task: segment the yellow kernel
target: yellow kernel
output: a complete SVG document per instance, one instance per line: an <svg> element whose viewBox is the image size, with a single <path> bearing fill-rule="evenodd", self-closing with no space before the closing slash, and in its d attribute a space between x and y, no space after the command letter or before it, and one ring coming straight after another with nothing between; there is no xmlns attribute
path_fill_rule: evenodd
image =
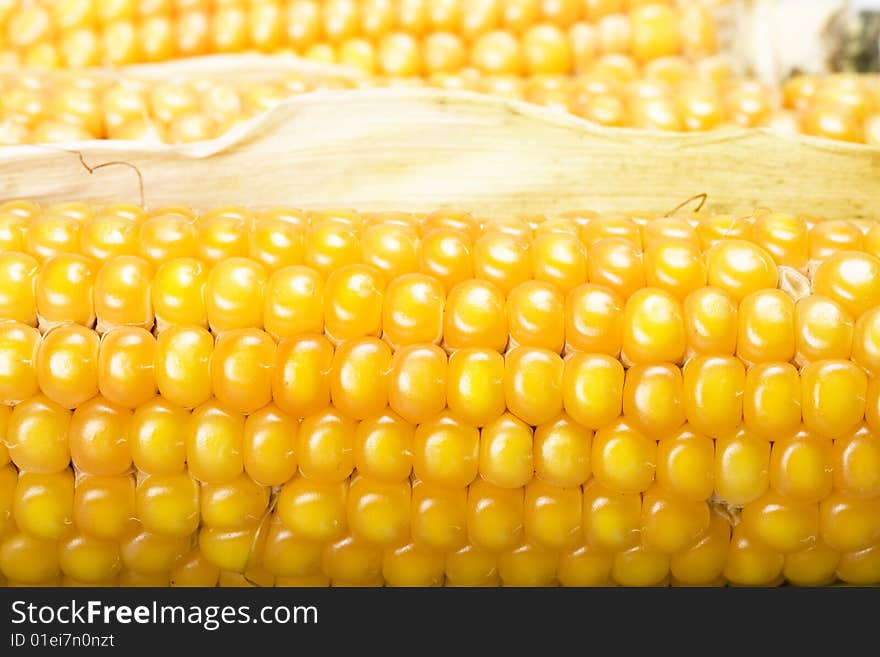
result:
<svg viewBox="0 0 880 657"><path fill-rule="evenodd" d="M277 347L274 366L272 370L272 387L273 399L280 409L294 418L299 419L318 412L330 404L330 389L329 376L331 372L334 355L333 347L324 335L306 335L281 339Z"/></svg>
<svg viewBox="0 0 880 657"><path fill-rule="evenodd" d="M207 401L212 394L211 379L211 361L214 345L214 341L210 333L204 328L193 326L172 326L160 332L156 344L154 370L157 386L161 395L174 404L187 408L193 408Z"/></svg>
<svg viewBox="0 0 880 657"><path fill-rule="evenodd" d="M606 355L577 353L565 360L563 382L563 400L566 413L577 422L590 429L598 429L607 425L621 414L624 383L624 370L619 361Z"/></svg>
<svg viewBox="0 0 880 657"><path fill-rule="evenodd" d="M733 297L721 288L707 286L694 291L685 299L683 307L687 345L699 354L733 355L736 348L738 327L738 307Z"/></svg>
<svg viewBox="0 0 880 657"><path fill-rule="evenodd" d="M745 369L741 361L733 357L725 356L698 356L688 361L683 368L684 402L687 420L695 430L711 437L717 437L735 430L742 420L743 392L745 385Z"/></svg>
<svg viewBox="0 0 880 657"><path fill-rule="evenodd" d="M656 442L623 421L619 421L597 430L592 442L592 466L594 477L604 486L623 493L635 493L647 490L654 480L657 448Z"/></svg>
<svg viewBox="0 0 880 657"><path fill-rule="evenodd" d="M775 440L772 448L770 466L770 484L775 491L787 498L807 503L816 503L828 496L832 489L832 440L818 437L802 430L796 434Z"/></svg>
<svg viewBox="0 0 880 657"><path fill-rule="evenodd" d="M207 327L208 320L204 294L207 282L208 274L203 264L198 260L191 258L177 258L165 262L159 266L152 281L150 294L157 321L160 325L189 325Z"/></svg>
<svg viewBox="0 0 880 657"><path fill-rule="evenodd" d="M208 321L213 331L220 332L234 329L253 328L263 328L264 289L268 278L267 270L261 263L241 257L233 257L221 261L214 265L210 272L205 288L205 302Z"/></svg>
<svg viewBox="0 0 880 657"><path fill-rule="evenodd" d="M286 482L295 474L297 466L296 455L296 446L298 423L278 409L275 405L269 404L247 417L244 424L243 447L243 463L245 472L257 483L264 486L279 486Z"/></svg>
<svg viewBox="0 0 880 657"><path fill-rule="evenodd" d="M3 403L12 404L28 398L39 392L38 374L35 366L41 344L39 332L35 329L15 321L0 322L0 399Z"/></svg>
<svg viewBox="0 0 880 657"><path fill-rule="evenodd" d="M662 290L654 288L647 288L634 293L628 300L625 308L623 324L623 358L635 363L678 362L683 358L685 347L685 328L681 304L670 294Z"/></svg>
<svg viewBox="0 0 880 657"><path fill-rule="evenodd" d="M466 543L467 489L452 489L416 481L412 488L412 516L411 523L413 539L433 549L444 550L457 549Z"/></svg>
<svg viewBox="0 0 880 657"><path fill-rule="evenodd" d="M277 511L281 520L294 536L304 540L325 542L335 540L343 536L346 529L346 501L348 489L347 482L339 483L321 483L301 477L294 477L285 484L278 497Z"/></svg>
<svg viewBox="0 0 880 657"><path fill-rule="evenodd" d="M71 413L60 405L41 395L37 395L15 405L9 418L5 440L10 459L20 470L38 473L49 473L61 471L68 466L70 459L69 445L67 437Z"/></svg>
<svg viewBox="0 0 880 657"><path fill-rule="evenodd" d="M716 440L715 455L715 490L718 496L729 504L740 506L750 503L765 493L769 486L769 466L772 446L768 440L760 438L744 429L731 435L720 437Z"/></svg>
<svg viewBox="0 0 880 657"><path fill-rule="evenodd" d="M709 285L721 288L730 294L738 302L750 294L759 290L776 288L778 280L776 264L770 254L758 245L738 239L727 239L716 244L709 249L706 255L707 261L707 281Z"/></svg>
<svg viewBox="0 0 880 657"><path fill-rule="evenodd" d="M95 317L93 294L94 272L92 263L81 255L63 254L52 258L43 263L34 282L34 294L37 312L41 321L49 323L69 321L88 326L94 321Z"/></svg>
<svg viewBox="0 0 880 657"><path fill-rule="evenodd" d="M802 411L804 423L807 428L822 436L836 438L847 434L864 418L866 404L867 376L862 369L850 361L840 360L821 360L809 364L801 370L802 396Z"/></svg>
<svg viewBox="0 0 880 657"><path fill-rule="evenodd" d="M201 482L220 483L232 480L243 471L242 445L244 417L227 409L220 403L212 400L193 410L187 429L185 439L187 463L191 475Z"/></svg>
<svg viewBox="0 0 880 657"><path fill-rule="evenodd" d="M857 319L865 312L880 304L880 259L866 253L847 251L841 251L830 256L821 262L813 277L813 293L829 297L839 303L848 312Z"/></svg>
<svg viewBox="0 0 880 657"><path fill-rule="evenodd" d="M98 366L99 338L95 332L76 324L68 324L58 326L46 333L40 345L36 361L37 379L43 394L59 404L68 408L74 408L97 394L98 390Z"/></svg>
<svg viewBox="0 0 880 657"><path fill-rule="evenodd" d="M91 474L107 476L119 475L129 471L132 460L128 434L132 416L131 411L98 396L79 406L72 415L68 430L71 460L79 471Z"/></svg>
<svg viewBox="0 0 880 657"><path fill-rule="evenodd" d="M755 363L772 362L786 362L793 358L795 351L795 303L788 294L779 290L759 290L747 296L741 301L738 314L739 320L737 354L743 361Z"/></svg>
<svg viewBox="0 0 880 657"><path fill-rule="evenodd" d="M48 474L29 472L20 473L14 492L13 505L13 517L18 528L27 535L46 540L56 540L61 538L73 528L74 473L68 468L59 472Z"/></svg>
<svg viewBox="0 0 880 657"><path fill-rule="evenodd" d="M354 468L354 456L353 451L356 423L332 408L305 418L301 423L297 437L297 453L300 472L306 477L322 483L338 483L348 478Z"/></svg>
<svg viewBox="0 0 880 657"><path fill-rule="evenodd" d="M149 475L138 482L136 490L136 511L137 517L146 531L163 536L187 537L193 534L199 526L199 484L186 473L167 475Z"/></svg>
<svg viewBox="0 0 880 657"><path fill-rule="evenodd" d="M817 504L808 504L780 495L774 491L769 491L760 498L746 505L743 510L741 524L743 531L754 537L763 544L775 551L786 554L802 550L816 541L819 533L819 509Z"/></svg>
<svg viewBox="0 0 880 657"><path fill-rule="evenodd" d="M421 343L439 342L442 336L445 295L443 288L437 280L423 274L412 273L400 276L391 281L386 289L383 304L382 326L385 338L395 347Z"/></svg>
<svg viewBox="0 0 880 657"><path fill-rule="evenodd" d="M464 348L456 351L449 357L447 378L448 384L446 397L449 410L465 424L480 427L500 416L505 410L504 380L505 368L504 358L494 349Z"/></svg>
<svg viewBox="0 0 880 657"><path fill-rule="evenodd" d="M681 372L677 366L666 364L655 365L635 365L627 370L623 391L623 413L627 420L647 435L659 439L672 433L685 422L685 413L683 401L683 385Z"/></svg>
<svg viewBox="0 0 880 657"><path fill-rule="evenodd" d="M357 477L351 482L347 503L347 518L352 537L359 542L382 547L388 547L405 541L409 536L411 492L409 481L392 483L375 481L362 477Z"/></svg>
<svg viewBox="0 0 880 657"><path fill-rule="evenodd" d="M37 260L26 254L3 250L0 254L0 317L9 320L14 320L32 326L37 326L37 308L34 283L39 271L39 264Z"/></svg>
<svg viewBox="0 0 880 657"><path fill-rule="evenodd" d="M864 425L860 425L850 434L834 441L833 452L833 478L835 487L851 496L872 498L880 495L880 440L874 432Z"/></svg>
<svg viewBox="0 0 880 657"><path fill-rule="evenodd" d="M418 426L413 437L413 467L415 475L428 483L454 487L466 486L474 480L478 472L479 460L479 433L476 427L464 423L451 413L443 412L435 418Z"/></svg>
<svg viewBox="0 0 880 657"><path fill-rule="evenodd" d="M534 450L533 459L535 474L550 485L565 487L578 486L586 482L591 473L592 431L573 421L568 415L562 414L549 422L538 426L535 431L533 441Z"/></svg>
<svg viewBox="0 0 880 657"><path fill-rule="evenodd" d="M656 486L645 492L643 499L642 524L640 533L643 546L649 550L670 554L678 552L692 545L710 527L710 512L707 503L702 500L685 500L670 494L661 488Z"/></svg>
<svg viewBox="0 0 880 657"><path fill-rule="evenodd" d="M468 536L476 547L496 551L511 549L517 546L522 539L523 533L523 511L524 497L522 488L507 489L498 487L482 479L477 479L468 488L468 511L467 520Z"/></svg>

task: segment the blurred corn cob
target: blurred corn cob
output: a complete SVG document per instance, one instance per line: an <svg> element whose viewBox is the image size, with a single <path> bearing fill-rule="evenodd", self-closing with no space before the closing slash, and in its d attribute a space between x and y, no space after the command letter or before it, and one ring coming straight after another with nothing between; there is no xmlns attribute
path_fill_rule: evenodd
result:
<svg viewBox="0 0 880 657"><path fill-rule="evenodd" d="M12 583L232 585L419 585L675 584L879 583L880 568L880 226L871 222L825 221L761 211L742 217L702 214L602 216L587 211L556 218L481 218L448 211L425 215L221 208L199 215L183 207L157 209L68 203L43 209L21 200L0 206L0 389L3 444L0 471L0 573Z"/></svg>
<svg viewBox="0 0 880 657"><path fill-rule="evenodd" d="M579 72L585 53L628 53L641 62L672 54L695 58L716 52L715 24L704 3L663 1L595 0L153 0L5 0L0 7L0 60L9 65L76 68L158 61L212 53L257 52L291 52L321 61L348 63L382 75L409 76L455 71L470 64L490 73L534 74Z"/></svg>
<svg viewBox="0 0 880 657"><path fill-rule="evenodd" d="M100 73L0 74L0 144L54 143L91 139L124 139L148 142L185 143L214 138L297 94L319 90L401 85L461 89L531 102L580 116L602 125L677 131L704 131L731 126L771 128L841 140L880 145L880 79L876 76L843 75L793 78L779 94L753 79L735 77L725 58L711 58L692 64L678 57L660 58L641 68L624 56L605 56L595 61L587 74L576 76L543 75L530 77L482 75L474 71L434 75L427 79L390 79L274 72L256 81L205 75L196 77L176 75L164 80L128 75L108 76Z"/></svg>

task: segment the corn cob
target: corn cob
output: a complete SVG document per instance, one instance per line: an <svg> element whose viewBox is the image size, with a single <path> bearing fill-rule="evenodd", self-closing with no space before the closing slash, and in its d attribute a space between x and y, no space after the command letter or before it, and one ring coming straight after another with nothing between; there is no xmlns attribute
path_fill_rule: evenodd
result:
<svg viewBox="0 0 880 657"><path fill-rule="evenodd" d="M586 74L575 76L546 75L529 77L482 75L475 71L435 75L425 79L353 78L322 76L312 79L292 73L275 74L257 82L181 77L166 81L153 81L124 76L118 79L76 74L31 75L9 74L0 78L0 88L4 93L0 118L0 144L59 142L92 139L124 139L184 143L214 138L292 96L309 91L370 86L409 85L468 90L530 102L574 114L606 126L676 131L704 131L731 126L752 127L767 126L774 130L795 131L835 139L880 144L877 79L870 76L839 76L790 82L779 101L771 90L754 80L734 77L724 58L705 59L694 65L679 57L657 59L640 69L629 57L614 55L598 58ZM826 91L807 97L815 84Z"/></svg>
<svg viewBox="0 0 880 657"><path fill-rule="evenodd" d="M827 221L759 211L747 217L706 214L604 216L586 212L555 218L478 218L449 210L426 215L220 208L199 215L187 208L92 207L78 202L49 207L18 200L0 206L0 436L0 572L10 584L229 585L504 585L807 584L880 582L880 246L880 228L870 223Z"/></svg>
<svg viewBox="0 0 880 657"><path fill-rule="evenodd" d="M573 73L596 51L629 53L642 62L666 55L704 56L717 50L715 26L710 12L698 3L684 1L679 9L670 1L641 2L581 0L444 0L440 2L423 0L157 0L142 3L128 0L9 0L0 7L0 54L7 65L77 68L159 61L212 53L289 51L309 58L358 66L372 73L406 76L455 71L469 64L491 73Z"/></svg>
<svg viewBox="0 0 880 657"><path fill-rule="evenodd" d="M800 121L800 128L804 133L839 140L880 144L880 77L873 75L840 74L821 77L803 76L794 77L783 85L783 98L785 107L797 113Z"/></svg>

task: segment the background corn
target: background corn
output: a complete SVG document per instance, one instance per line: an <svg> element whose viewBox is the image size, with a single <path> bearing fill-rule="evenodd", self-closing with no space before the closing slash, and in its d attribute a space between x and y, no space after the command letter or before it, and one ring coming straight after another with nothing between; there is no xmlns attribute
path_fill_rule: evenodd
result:
<svg viewBox="0 0 880 657"><path fill-rule="evenodd" d="M0 207L0 492L0 572L8 584L233 585L504 585L807 584L880 582L880 254L880 232L875 224L811 219L762 211L750 215L602 216L587 212L552 218L479 218L449 210L426 215L221 208L198 214L186 208L93 207L79 202L47 207L19 200Z"/></svg>
<svg viewBox="0 0 880 657"><path fill-rule="evenodd" d="M55 68L152 62L212 53L287 51L322 61L353 65L372 73L407 76L455 71L469 65L491 73L525 74L578 72L596 53L628 53L641 62L667 55L702 56L716 51L715 25L710 12L701 3L664 1L632 2L625 0L168 0L7 0L0 7L0 55L5 64Z"/></svg>
<svg viewBox="0 0 880 657"><path fill-rule="evenodd" d="M473 70L409 79L380 77L356 79L323 75L312 78L291 73L277 73L255 81L180 76L169 80L153 81L130 76L115 78L85 73L9 74L0 76L0 144L48 143L94 139L122 139L184 143L215 138L294 95L325 89L404 85L466 90L530 102L577 115L604 126L674 131L705 131L727 127L766 127L785 132L798 132L832 139L880 144L880 78L866 75L838 75L815 78L795 78L778 94L755 80L734 76L729 64L722 57L705 59L695 64L677 56L658 59L640 68L627 56L615 55L598 58L586 73L577 76L545 75L528 77L481 74Z"/></svg>

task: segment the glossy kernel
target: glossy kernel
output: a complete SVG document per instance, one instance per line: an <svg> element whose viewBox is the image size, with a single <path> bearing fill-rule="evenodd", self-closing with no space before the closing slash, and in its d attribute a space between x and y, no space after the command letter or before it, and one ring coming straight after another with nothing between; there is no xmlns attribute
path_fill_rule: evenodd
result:
<svg viewBox="0 0 880 657"><path fill-rule="evenodd" d="M271 371L275 356L275 343L267 333L257 329L237 329L227 331L219 336L215 343L211 361L211 377L214 396L231 410L243 413L251 413L271 402Z"/></svg>
<svg viewBox="0 0 880 657"><path fill-rule="evenodd" d="M435 418L418 426L413 437L413 468L416 476L428 483L453 487L463 487L471 483L477 475L479 464L479 450L480 436L476 427L465 424L449 412L443 412Z"/></svg>
<svg viewBox="0 0 880 657"><path fill-rule="evenodd" d="M398 349L391 359L388 400L390 407L405 420L414 424L426 421L446 408L447 375L447 357L445 352L433 343L426 345L412 345Z"/></svg>
<svg viewBox="0 0 880 657"><path fill-rule="evenodd" d="M327 280L325 288L325 328L328 335L332 340L341 341L366 336L377 336L381 333L384 282L379 271L366 265L352 265L334 271Z"/></svg>
<svg viewBox="0 0 880 657"><path fill-rule="evenodd" d="M559 316L565 316L564 307L564 298L557 288L548 283L537 281L529 281L514 288L508 296L507 307L510 335L513 344L546 349L558 353L563 350L565 327L559 320Z"/></svg>
<svg viewBox="0 0 880 657"><path fill-rule="evenodd" d="M263 318L264 292L268 276L266 269L261 263L241 257L233 257L219 261L214 265L209 274L205 289L205 302L208 321L213 331L219 332L236 329L253 328L263 328Z"/></svg>
<svg viewBox="0 0 880 657"><path fill-rule="evenodd" d="M854 428L864 417L866 403L867 377L864 371L852 362L841 360L824 360L811 363L801 370L803 420L807 428L822 436L836 438L845 435Z"/></svg>
<svg viewBox="0 0 880 657"><path fill-rule="evenodd" d="M2 249L0 253L0 317L10 320L14 320L30 326L37 326L37 307L35 293L34 281L40 271L38 261L27 254Z"/></svg>
<svg viewBox="0 0 880 657"><path fill-rule="evenodd" d="M853 496L870 498L880 496L880 438L872 431L862 424L849 435L835 440L833 450L833 477L835 487Z"/></svg>
<svg viewBox="0 0 880 657"><path fill-rule="evenodd" d="M190 325L207 327L208 321L204 295L208 274L203 264L194 258L178 258L164 262L159 266L153 279L151 289L151 299L155 312L157 323L168 325Z"/></svg>
<svg viewBox="0 0 880 657"><path fill-rule="evenodd" d="M623 392L623 413L627 420L648 436L659 439L675 431L685 422L685 413L683 401L683 385L681 372L677 366L666 364L655 365L635 365L627 370Z"/></svg>
<svg viewBox="0 0 880 657"><path fill-rule="evenodd" d="M297 449L299 469L305 477L324 483L338 483L344 481L352 472L354 465L353 445L356 423L331 407L328 409L306 418L301 423L297 437Z"/></svg>
<svg viewBox="0 0 880 657"><path fill-rule="evenodd" d="M720 436L735 430L742 420L743 392L745 385L745 368L739 359L726 356L699 356L688 361L683 368L684 395L686 418L696 431L712 437Z"/></svg>
<svg viewBox="0 0 880 657"><path fill-rule="evenodd" d="M769 441L743 430L734 434L716 439L715 452L715 490L718 496L730 504L742 506L760 497L769 488L769 468L771 452L771 445Z"/></svg>
<svg viewBox="0 0 880 657"><path fill-rule="evenodd" d="M409 537L411 489L409 482L376 482L363 477L357 477L351 482L347 502L347 511L348 525L354 538L370 545L386 547L405 541Z"/></svg>
<svg viewBox="0 0 880 657"><path fill-rule="evenodd" d="M647 286L663 289L682 301L690 293L706 285L706 269L698 244L680 239L659 239L648 244L644 256L646 280Z"/></svg>
<svg viewBox="0 0 880 657"><path fill-rule="evenodd" d="M813 293L831 298L836 301L856 319L865 312L880 304L880 259L866 253L849 251L840 251L823 260L819 265L813 277Z"/></svg>
<svg viewBox="0 0 880 657"><path fill-rule="evenodd" d="M638 545L641 528L642 504L642 495L618 492L604 487L598 481L594 480L584 487L584 534L589 544L599 549L617 551Z"/></svg>
<svg viewBox="0 0 880 657"><path fill-rule="evenodd" d="M739 319L737 355L746 362L758 363L769 362L787 362L793 358L795 351L795 303L789 295L779 290L760 290L747 296L741 301L738 315Z"/></svg>
<svg viewBox="0 0 880 657"><path fill-rule="evenodd" d="M74 408L96 395L98 391L98 369L99 341L98 334L77 324L59 325L45 334L39 348L36 363L37 379L43 393L57 403L68 408Z"/></svg>
<svg viewBox="0 0 880 657"><path fill-rule="evenodd" d="M6 404L14 404L39 393L38 375L35 367L40 347L40 334L35 328L13 321L0 322L0 401Z"/></svg>
<svg viewBox="0 0 880 657"><path fill-rule="evenodd" d="M132 460L129 442L129 432L132 415L131 411L98 396L79 406L72 415L68 430L68 438L73 465L80 471L90 474L109 476L122 474L129 470Z"/></svg>
<svg viewBox="0 0 880 657"><path fill-rule="evenodd" d="M150 296L150 285L153 275L153 268L147 261L135 256L117 256L107 261L98 271L94 284L94 302L95 312L100 326L108 327L120 325L129 325L149 328L153 325L154 316Z"/></svg>
<svg viewBox="0 0 880 657"><path fill-rule="evenodd" d="M335 407L353 419L363 419L380 412L388 405L389 389L389 376L392 366L392 355L390 347L383 341L372 336L346 341L338 346L334 355L330 377L330 395Z"/></svg>
<svg viewBox="0 0 880 657"><path fill-rule="evenodd" d="M306 540L323 542L339 538L344 534L346 527L346 502L348 487L347 483L328 484L310 480L303 477L294 477L285 484L280 493L277 504L277 511L280 518L285 525L295 536Z"/></svg>
<svg viewBox="0 0 880 657"><path fill-rule="evenodd" d="M622 344L624 321L623 304L618 296L610 289L599 285L587 284L576 288L567 295L564 314L566 343L570 348L581 351L606 354L615 358L620 352Z"/></svg>
<svg viewBox="0 0 880 657"><path fill-rule="evenodd" d="M131 409L150 401L158 391L153 369L156 346L156 340L148 330L137 327L119 327L106 332L101 340L98 356L98 385L100 393L111 402Z"/></svg>
<svg viewBox="0 0 880 657"><path fill-rule="evenodd" d="M278 409L275 405L270 404L249 415L245 421L242 450L244 471L257 483L264 486L279 486L286 482L295 474L297 466L296 453L296 444L298 428L298 422Z"/></svg>
<svg viewBox="0 0 880 657"><path fill-rule="evenodd" d="M40 394L17 404L10 413L5 439L11 461L22 471L41 473L49 473L61 471L68 466L70 459L68 436L71 412Z"/></svg>
<svg viewBox="0 0 880 657"><path fill-rule="evenodd" d="M743 401L743 414L745 426L755 434L772 440L784 437L796 431L801 421L801 386L798 371L790 363L760 363L750 367L746 374Z"/></svg>
<svg viewBox="0 0 880 657"><path fill-rule="evenodd" d="M721 288L707 286L694 291L685 299L683 307L687 344L689 348L699 354L733 355L737 345L738 329L738 305L733 297Z"/></svg>
<svg viewBox="0 0 880 657"><path fill-rule="evenodd" d="M710 526L710 511L705 501L685 500L670 494L661 488L655 486L644 493L642 507L642 524L640 533L643 546L648 549L668 554L676 553L692 545Z"/></svg>
<svg viewBox="0 0 880 657"><path fill-rule="evenodd" d="M566 413L579 424L594 430L605 426L612 422L620 415L622 404L625 377L623 367L619 361L606 355L576 353L565 360L563 382L563 400Z"/></svg>
<svg viewBox="0 0 880 657"><path fill-rule="evenodd" d="M518 545L523 535L523 514L524 496L522 488L503 489L481 479L477 479L468 489L468 514L467 518L468 536L475 546L494 551L510 549Z"/></svg>
<svg viewBox="0 0 880 657"><path fill-rule="evenodd" d="M489 282L474 279L460 283L451 290L447 299L443 333L445 346L449 349L458 349L468 347L483 347L503 351L508 341L508 325L504 297L501 290Z"/></svg>
<svg viewBox="0 0 880 657"><path fill-rule="evenodd" d="M451 412L465 423L478 427L482 426L501 415L505 409L504 379L505 369L504 359L497 351L489 349L465 348L455 351L448 359L448 375L447 403Z"/></svg>
<svg viewBox="0 0 880 657"><path fill-rule="evenodd" d="M800 431L796 434L778 438L772 445L770 468L770 483L772 488L785 497L807 503L817 503L829 495L832 489L832 466L833 462L832 441L826 438L821 438L806 431Z"/></svg>
<svg viewBox="0 0 880 657"><path fill-rule="evenodd" d="M681 304L670 293L654 288L647 288L633 294L627 302L624 315L623 342L623 358L634 363L679 362L683 357L685 349L685 328Z"/></svg>
<svg viewBox="0 0 880 657"><path fill-rule="evenodd" d="M95 273L93 264L83 256L72 254L62 254L43 263L34 282L34 293L37 312L41 321L50 324L56 322L70 321L87 326L91 325L95 318L93 291Z"/></svg>
<svg viewBox="0 0 880 657"><path fill-rule="evenodd" d="M212 400L193 410L187 429L185 438L187 462L190 474L199 481L210 483L222 483L232 480L243 471L242 444L244 417L231 411L218 402Z"/></svg>
<svg viewBox="0 0 880 657"><path fill-rule="evenodd" d="M829 298L815 295L802 298L797 302L795 310L795 332L797 356L806 361L829 359L849 359L852 351L855 360L859 361L860 352L859 347L865 343L860 339L864 334L855 329L852 317L841 305ZM864 322L860 321L862 328L869 325L871 313L864 314Z"/></svg>
<svg viewBox="0 0 880 657"><path fill-rule="evenodd" d="M727 239L716 244L707 251L707 281L709 285L722 288L739 302L751 293L759 290L777 288L778 274L776 264L770 254L758 245L737 239Z"/></svg>

